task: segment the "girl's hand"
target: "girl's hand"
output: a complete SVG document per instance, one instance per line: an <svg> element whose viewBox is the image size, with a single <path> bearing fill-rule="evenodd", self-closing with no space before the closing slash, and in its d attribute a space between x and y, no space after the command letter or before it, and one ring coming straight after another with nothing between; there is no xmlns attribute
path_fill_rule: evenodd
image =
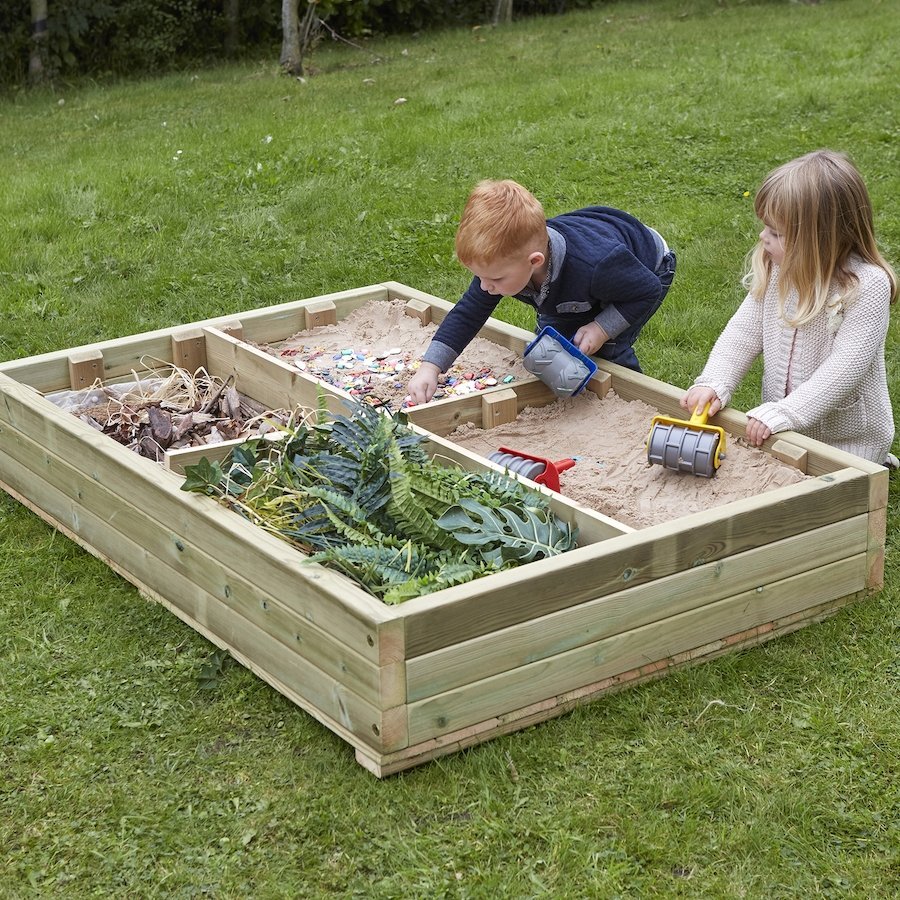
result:
<svg viewBox="0 0 900 900"><path fill-rule="evenodd" d="M417 405L429 402L436 392L440 370L434 364L427 362L422 362L419 368L408 383L408 393L413 404Z"/></svg>
<svg viewBox="0 0 900 900"><path fill-rule="evenodd" d="M717 413L722 407L721 401L712 388L705 386L694 385L679 402L682 407L690 411L691 414L702 411L709 403L709 416L711 417Z"/></svg>
<svg viewBox="0 0 900 900"><path fill-rule="evenodd" d="M748 419L746 430L746 438L751 445L759 447L771 436L772 432L764 423L752 417Z"/></svg>

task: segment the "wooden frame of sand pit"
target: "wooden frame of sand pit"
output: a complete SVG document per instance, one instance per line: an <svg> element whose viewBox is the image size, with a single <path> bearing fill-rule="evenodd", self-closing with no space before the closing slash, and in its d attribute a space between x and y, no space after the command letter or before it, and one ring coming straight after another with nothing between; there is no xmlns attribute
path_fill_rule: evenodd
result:
<svg viewBox="0 0 900 900"><path fill-rule="evenodd" d="M0 487L235 658L352 745L359 763L380 777L555 716L610 691L795 630L882 586L888 479L887 470L793 433L780 434L764 448L813 476L795 484L638 531L554 494L553 511L580 527L579 547L568 553L388 607L340 574L305 562L303 554L207 497L181 491L183 465L218 451L197 449L170 453L165 466L142 458L43 398L45 393L125 378L147 358L234 377L237 389L268 407L315 406L318 392L326 391L331 409L343 409L344 396L254 347L342 317L365 302L400 298L421 322L441 321L452 305L394 281L0 364ZM461 422L487 427L512 419L525 407L554 399L539 381L530 380L428 404L409 411L433 455L471 469L492 465L444 438ZM666 415L679 415L680 389L603 362L588 389L643 400ZM533 335L492 319L481 335L520 352ZM743 433L745 417L728 409L715 418L732 436Z"/></svg>

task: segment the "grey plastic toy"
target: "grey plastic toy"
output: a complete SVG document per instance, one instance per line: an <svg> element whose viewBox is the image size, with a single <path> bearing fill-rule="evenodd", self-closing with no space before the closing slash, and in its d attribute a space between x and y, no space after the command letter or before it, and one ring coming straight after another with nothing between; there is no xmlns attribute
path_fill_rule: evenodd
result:
<svg viewBox="0 0 900 900"><path fill-rule="evenodd" d="M550 326L545 326L526 349L523 360L523 364L527 371L539 377L556 396L567 397L574 395L581 391L597 370L596 364L569 341Z"/></svg>

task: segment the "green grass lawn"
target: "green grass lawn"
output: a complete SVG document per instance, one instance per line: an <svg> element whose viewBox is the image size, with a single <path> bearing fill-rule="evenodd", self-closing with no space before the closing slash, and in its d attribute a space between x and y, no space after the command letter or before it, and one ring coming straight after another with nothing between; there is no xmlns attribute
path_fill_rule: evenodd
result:
<svg viewBox="0 0 900 900"><path fill-rule="evenodd" d="M900 894L900 565L897 552L898 483L892 480L885 590L820 625L593 703L568 715L380 782L358 766L346 744L11 499L0 496L0 896L243 897L894 897ZM533 189L550 215L592 203L619 206L655 226L680 255L675 285L637 348L646 372L676 385L688 385L739 299L743 258L756 237L752 193L771 167L823 145L849 152L869 182L883 251L900 265L900 128L897 112L896 0L833 0L819 4L693 0L631 1L495 29L460 30L385 40L360 49L329 43L314 54L315 75L304 83L279 75L274 59L124 84L67 86L0 99L0 359L5 360L392 279L455 300L469 280L452 255L454 232L468 189L483 177L513 177ZM756 370L733 402L747 409L759 396ZM501 317L530 328L525 307L506 299ZM896 320L887 353L894 385L900 375Z"/></svg>

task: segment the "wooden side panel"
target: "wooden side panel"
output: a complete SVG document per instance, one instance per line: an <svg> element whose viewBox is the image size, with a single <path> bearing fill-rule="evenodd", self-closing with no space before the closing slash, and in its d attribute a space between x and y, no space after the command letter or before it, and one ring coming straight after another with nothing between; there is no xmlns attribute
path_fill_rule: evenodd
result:
<svg viewBox="0 0 900 900"><path fill-rule="evenodd" d="M673 616L483 680L473 682L453 690L409 705L409 741L413 744L600 680L709 643L722 637L855 593L865 577L865 553L814 570Z"/></svg>
<svg viewBox="0 0 900 900"><path fill-rule="evenodd" d="M443 649L410 659L407 666L409 701L419 700L610 637L747 591L764 590L767 584L867 551L867 516L859 516L691 569L516 625Z"/></svg>
<svg viewBox="0 0 900 900"><path fill-rule="evenodd" d="M379 659L379 652L372 631L378 624L396 618L396 614L343 577L320 566L303 565L304 556L278 538L257 527L209 498L180 491L181 479L154 463L138 456L0 374L0 428L10 427L62 459L119 497L125 497L151 517L166 523L174 535L188 535L198 548L211 557L229 559L234 569L250 573L260 589L283 600L309 621L369 658ZM114 517L116 508L105 511ZM3 459L0 455L0 473L3 469Z"/></svg>
<svg viewBox="0 0 900 900"><path fill-rule="evenodd" d="M328 675L290 647L237 612L235 608L237 601L227 602L203 590L190 578L160 560L151 550L125 536L118 526L125 517L120 514L111 524L71 499L44 480L35 486L33 472L18 462L6 458L2 474L3 483L21 497L27 497L30 506L42 510L45 518L109 564L135 585L167 598L169 607L186 622L211 638L217 644L254 661L259 671L273 676L303 697L308 704L339 723L359 740L379 749L384 749L382 710L356 693L350 679L340 680Z"/></svg>
<svg viewBox="0 0 900 900"><path fill-rule="evenodd" d="M102 352L104 364L103 380L129 375L133 369L139 372L150 366L172 362L172 335L193 328L211 327L220 328L235 320L235 314L229 314L158 330L39 355L20 360L0 363L0 372L43 393L67 389L69 385L68 356L74 352L97 351ZM341 308L343 314L372 300L385 300L389 291L382 285L374 285L239 313L245 339L261 342L280 340L305 329L305 305L329 299Z"/></svg>
<svg viewBox="0 0 900 900"><path fill-rule="evenodd" d="M681 519L610 539L492 577L489 584L472 583L425 598L413 599L402 606L407 628L407 652L413 657L627 588L652 581L823 526L868 512L868 478L856 469L846 469Z"/></svg>

